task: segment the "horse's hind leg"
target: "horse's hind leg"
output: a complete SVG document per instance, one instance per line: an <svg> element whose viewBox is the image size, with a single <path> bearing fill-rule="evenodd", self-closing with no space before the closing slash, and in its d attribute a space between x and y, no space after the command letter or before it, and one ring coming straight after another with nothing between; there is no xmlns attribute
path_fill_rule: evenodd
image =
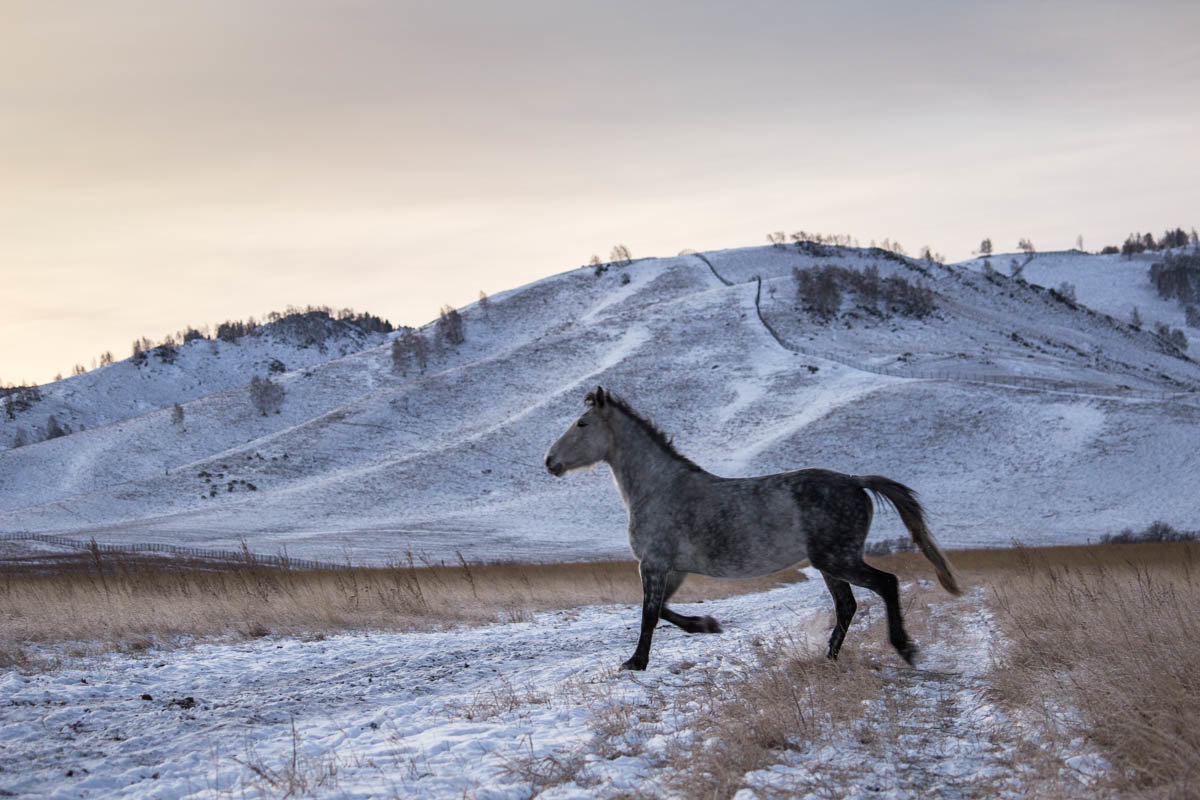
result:
<svg viewBox="0 0 1200 800"><path fill-rule="evenodd" d="M904 629L898 593L898 581L895 575L875 568L867 564L860 559L855 559L856 563L844 564L818 564L814 558L814 566L836 578L869 589L879 595L884 601L887 613L889 634L889 640L901 656L911 665L917 649L910 641Z"/></svg>
<svg viewBox="0 0 1200 800"><path fill-rule="evenodd" d="M826 573L822 574L835 603L837 622L831 634L828 647L827 656L830 660L836 660L849 626L856 611L857 606L849 582L833 577Z"/></svg>
<svg viewBox="0 0 1200 800"><path fill-rule="evenodd" d="M722 630L717 620L710 616L688 616L679 614L669 609L665 604L683 582L687 573L679 572L671 572L668 576L665 589L664 604L661 613L662 619L675 625L689 633L720 633Z"/></svg>

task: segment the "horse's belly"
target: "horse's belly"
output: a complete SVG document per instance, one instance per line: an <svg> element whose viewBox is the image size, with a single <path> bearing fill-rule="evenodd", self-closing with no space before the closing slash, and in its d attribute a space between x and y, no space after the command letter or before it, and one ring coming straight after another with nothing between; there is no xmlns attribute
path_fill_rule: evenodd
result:
<svg viewBox="0 0 1200 800"><path fill-rule="evenodd" d="M698 547L682 547L676 556L677 570L727 578L747 578L763 576L796 565L807 558L808 554L802 537L793 534L776 537L765 536L727 539L720 542Z"/></svg>

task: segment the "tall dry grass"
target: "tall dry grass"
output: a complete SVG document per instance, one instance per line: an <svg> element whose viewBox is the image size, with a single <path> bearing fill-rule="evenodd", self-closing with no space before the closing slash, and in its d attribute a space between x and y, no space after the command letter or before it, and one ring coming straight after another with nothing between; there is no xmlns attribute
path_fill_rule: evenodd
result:
<svg viewBox="0 0 1200 800"><path fill-rule="evenodd" d="M1013 791L1015 779L1029 797L1200 797L1200 574L1200 543L992 549L953 552L949 556L965 586L984 586L1003 638L987 680L992 698L1035 729L999 723L987 732L1012 767L1009 774L972 777L972 786L925 785L930 796L986 797ZM785 752L837 741L851 730L867 760L894 760L901 736L944 724L940 709L926 708L909 687L940 676L895 667L895 657L886 644L882 614L874 614L869 625L856 624L838 662L832 663L791 641L786 633L760 646L756 659L733 678L699 674L683 699L689 707L627 708L617 703L597 717L596 750L620 753L631 720L670 714L686 719L697 735L664 763L666 778L646 795L730 798L746 787L746 773L788 760ZM954 613L930 615L922 606L943 602L972 614L972 600L950 598L932 585L929 565L920 554L899 553L868 559L907 580L924 579L929 586L912 586L903 593L907 626L918 641L953 641L960 633ZM755 788L759 797L842 796L851 777L822 766L821 782ZM1101 749L1113 768L1107 775L1083 777L1063 758L1080 753L1080 738Z"/></svg>
<svg viewBox="0 0 1200 800"><path fill-rule="evenodd" d="M1200 796L1200 542L1107 545L1070 551L1018 550L992 583L992 604L1009 644L994 672L994 695L1010 707L1034 713L1047 739L1083 739L1098 747L1111 765L1096 788L1115 795L1170 798Z"/></svg>
<svg viewBox="0 0 1200 800"><path fill-rule="evenodd" d="M449 566L412 563L398 567L303 570L263 566L249 557L237 565L186 564L94 553L86 559L48 572L0 568L0 666L37 666L37 645L69 643L68 651L136 650L186 637L252 637L270 634L320 635L349 630L409 630L527 619L536 611L596 604L640 603L641 591L636 562L472 565L464 561ZM750 581L724 581L691 576L676 597L686 603L757 591L804 577L794 570Z"/></svg>

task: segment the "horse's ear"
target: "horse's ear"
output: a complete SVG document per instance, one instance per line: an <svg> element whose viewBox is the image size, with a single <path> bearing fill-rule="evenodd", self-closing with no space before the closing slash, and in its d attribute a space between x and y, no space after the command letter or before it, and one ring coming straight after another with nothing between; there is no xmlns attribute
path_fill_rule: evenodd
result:
<svg viewBox="0 0 1200 800"><path fill-rule="evenodd" d="M596 407L601 408L605 407L606 399L603 388L598 385L593 395Z"/></svg>

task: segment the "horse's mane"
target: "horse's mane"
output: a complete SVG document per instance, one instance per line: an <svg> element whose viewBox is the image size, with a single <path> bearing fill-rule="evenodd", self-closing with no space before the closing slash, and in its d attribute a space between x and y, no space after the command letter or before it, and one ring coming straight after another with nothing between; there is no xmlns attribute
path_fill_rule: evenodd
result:
<svg viewBox="0 0 1200 800"><path fill-rule="evenodd" d="M611 404L637 424L650 438L671 456L684 464L687 468L697 471L703 471L703 469L685 456L678 452L670 436L663 431L649 419L638 414L629 404L626 400L606 390L604 394L605 405ZM589 392L585 398L585 402L590 405L594 405L596 401L595 392Z"/></svg>

